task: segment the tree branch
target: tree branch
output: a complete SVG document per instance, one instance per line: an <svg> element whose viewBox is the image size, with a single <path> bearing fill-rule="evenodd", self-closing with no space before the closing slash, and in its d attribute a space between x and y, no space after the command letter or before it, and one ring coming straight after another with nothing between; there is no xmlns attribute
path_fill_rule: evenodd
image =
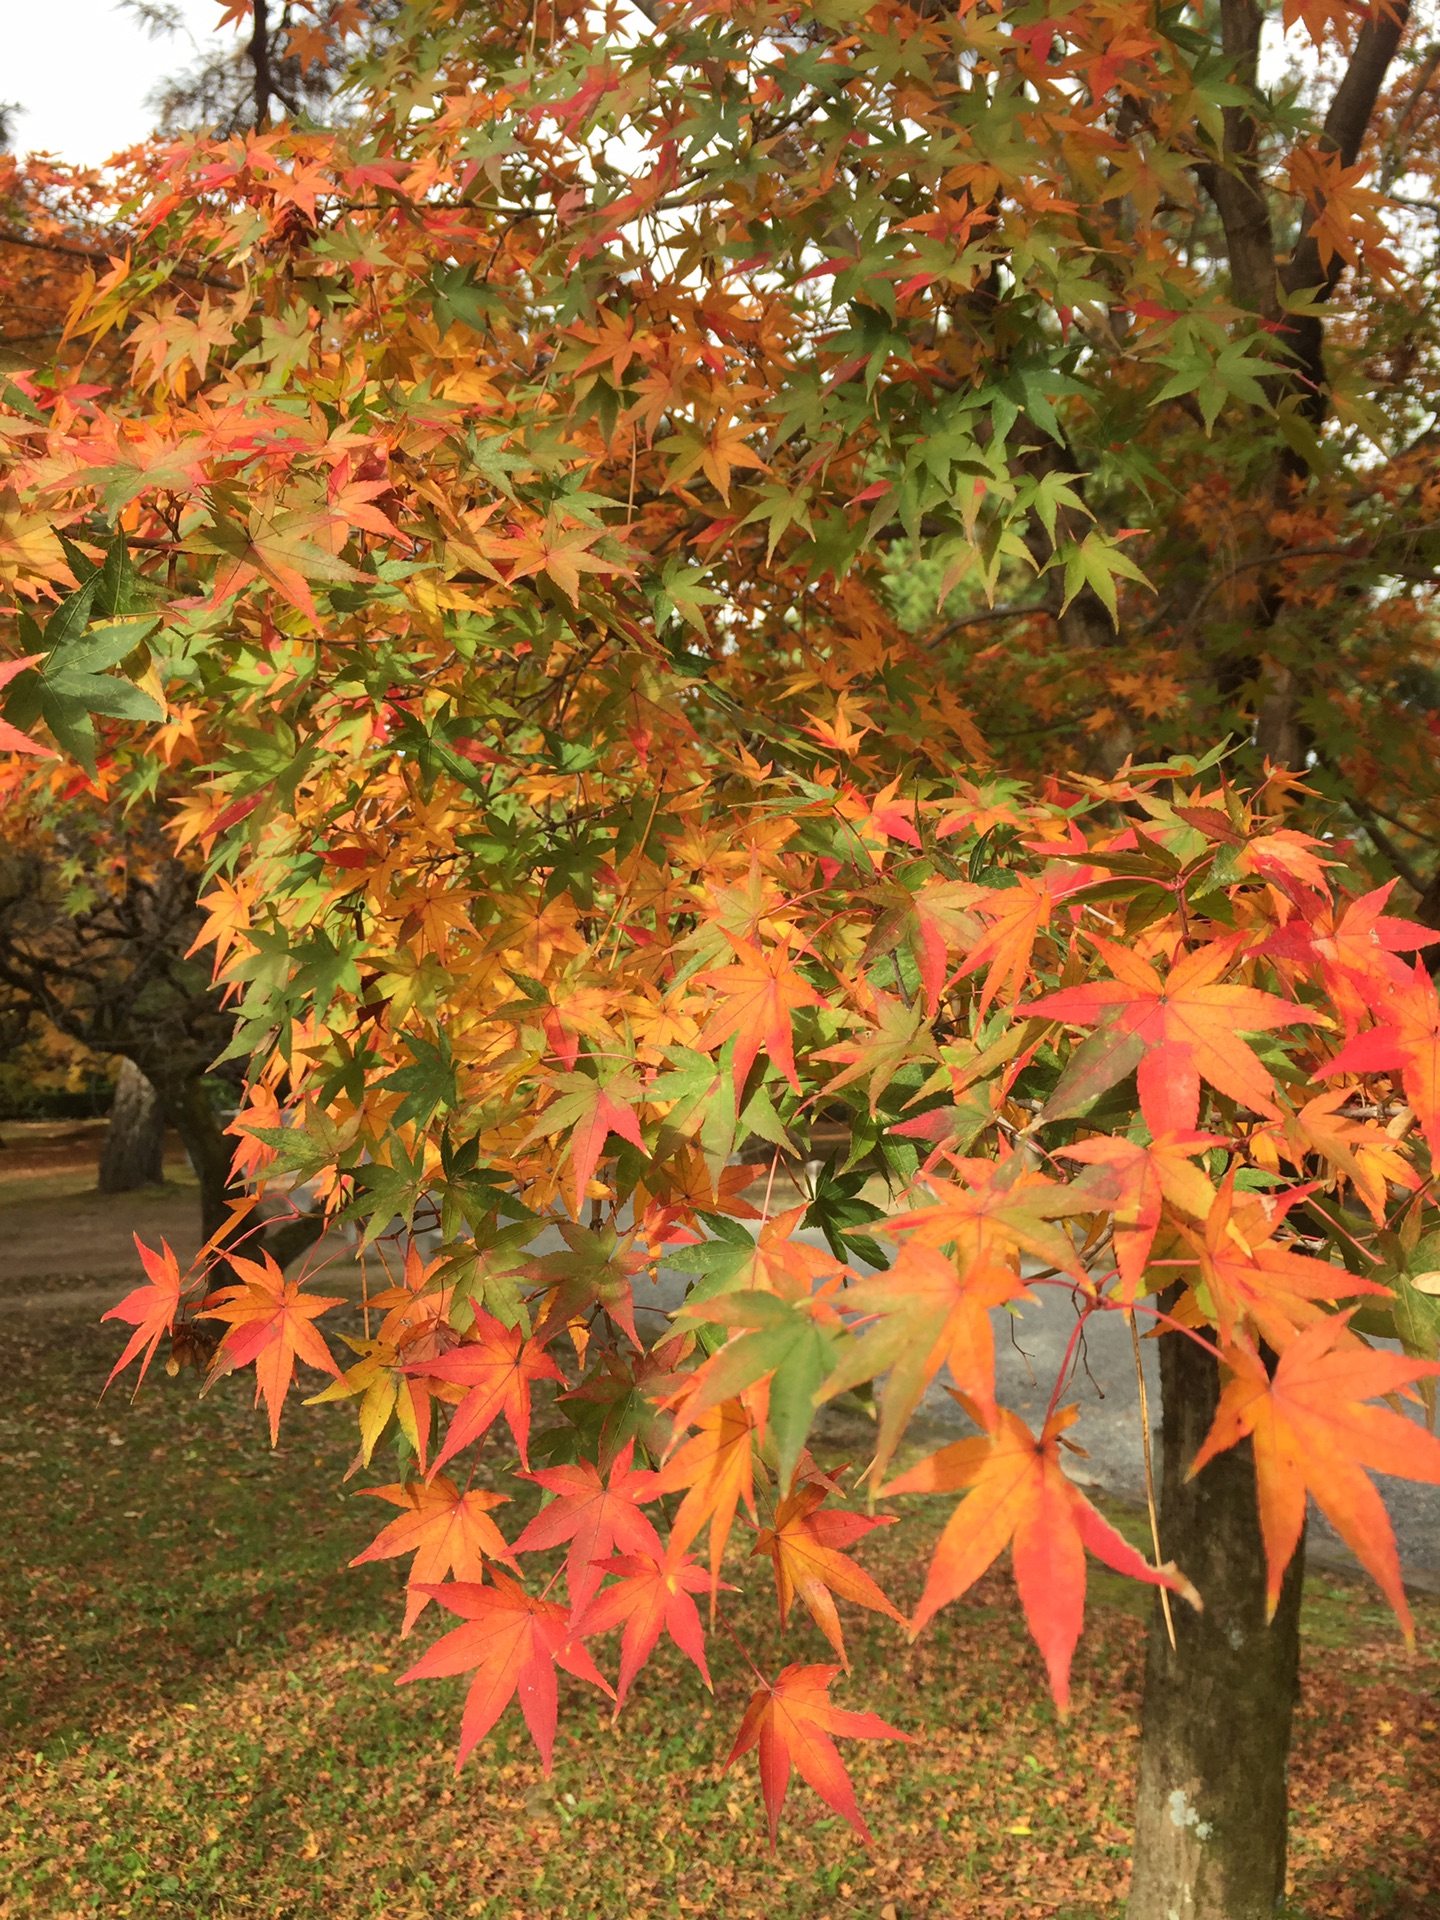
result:
<svg viewBox="0 0 1440 1920"><path fill-rule="evenodd" d="M954 634L968 627L1037 614L1058 618L1055 609L1045 602L1034 602L978 611L954 620L934 635L924 640L922 644L928 647L938 646Z"/></svg>
<svg viewBox="0 0 1440 1920"><path fill-rule="evenodd" d="M1321 151L1338 155L1343 168L1355 165L1386 74L1409 19L1409 0L1389 0L1388 10L1365 24L1359 35L1352 58L1332 100L1318 142ZM1314 230L1324 203L1306 208L1292 257L1280 276L1287 292L1318 288L1326 298L1338 282L1345 263L1337 252L1323 268ZM1320 323L1314 322L1317 338Z"/></svg>
<svg viewBox="0 0 1440 1920"><path fill-rule="evenodd" d="M1229 107L1223 109L1224 163L1200 169L1200 178L1221 216L1234 291L1238 302L1269 321L1279 317L1275 242L1268 201L1259 169L1257 121L1247 107ZM1264 15L1255 0L1221 0L1222 45L1233 64L1234 79L1243 87L1255 88Z"/></svg>
<svg viewBox="0 0 1440 1920"><path fill-rule="evenodd" d="M257 129L262 130L269 124L271 99L274 88L269 59L268 0L253 0L253 33L248 49L254 71L255 122Z"/></svg>

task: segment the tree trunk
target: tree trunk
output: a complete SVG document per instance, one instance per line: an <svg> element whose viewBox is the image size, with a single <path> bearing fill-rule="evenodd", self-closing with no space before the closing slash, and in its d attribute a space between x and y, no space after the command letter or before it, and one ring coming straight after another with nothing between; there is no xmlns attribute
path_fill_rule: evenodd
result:
<svg viewBox="0 0 1440 1920"><path fill-rule="evenodd" d="M1288 1570L1275 1618L1266 1624L1266 1577L1250 1442L1218 1455L1192 1482L1184 1475L1212 1422L1220 1389L1216 1364L1191 1338L1169 1333L1159 1342L1163 1404L1160 1533L1162 1552L1177 1561L1202 1593L1204 1613L1174 1608L1175 1650L1158 1607L1151 1623L1145 1684L1130 1920L1268 1920L1283 1906L1287 1835L1287 1757L1298 1686L1299 1617L1303 1578L1303 1542Z"/></svg>
<svg viewBox="0 0 1440 1920"><path fill-rule="evenodd" d="M168 1120L182 1138L200 1187L202 1234L207 1240L225 1224L228 1199L232 1197L231 1170L233 1143L225 1133L206 1082L200 1075L157 1077L157 1089Z"/></svg>
<svg viewBox="0 0 1440 1920"><path fill-rule="evenodd" d="M187 1150L200 1187L202 1235L208 1240L225 1225L229 1202L241 1191L232 1180L233 1140L226 1134L205 1078L193 1075L161 1082L160 1097L171 1125L177 1130ZM241 1227L242 1242L234 1251L257 1261L267 1252L283 1270L320 1239L325 1222L319 1213L282 1221L262 1233L253 1233L253 1219ZM216 1269L213 1279L222 1285L230 1269Z"/></svg>
<svg viewBox="0 0 1440 1920"><path fill-rule="evenodd" d="M100 1192L111 1193L129 1191L163 1181L163 1142L165 1117L157 1091L141 1070L128 1058L122 1061L110 1112L108 1128L101 1147L97 1184Z"/></svg>

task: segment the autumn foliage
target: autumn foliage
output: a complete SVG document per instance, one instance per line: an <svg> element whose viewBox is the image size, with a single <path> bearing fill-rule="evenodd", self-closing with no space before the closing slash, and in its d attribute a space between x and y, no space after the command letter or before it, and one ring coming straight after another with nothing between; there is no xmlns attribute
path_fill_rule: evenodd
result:
<svg viewBox="0 0 1440 1920"><path fill-rule="evenodd" d="M1340 589L1285 556L1325 541L1380 567L1294 364L1319 281L1252 313L1185 239L1236 88L1193 30L1143 8L1081 5L1030 23L988 8L685 5L648 20L556 5L419 5L363 78L372 110L350 130L283 129L157 150L108 265L88 266L56 357L7 389L3 580L16 605L7 724L65 761L11 775L12 806L43 782L83 780L115 801L173 781L176 843L207 865L206 931L249 1070L231 1220L190 1273L147 1250L148 1282L117 1307L142 1378L166 1337L215 1375L252 1367L272 1441L296 1389L336 1404L393 1509L364 1558L409 1558L402 1632L454 1617L405 1678L470 1675L460 1759L516 1701L548 1765L565 1674L642 1713L645 1661L666 1634L707 1678L728 1584L770 1566L782 1616L813 1621L835 1659L758 1675L730 1759L756 1751L772 1832L793 1770L864 1833L837 1740L905 1737L832 1698L854 1605L916 1632L1005 1552L1062 1712L1091 1556L1196 1607L1180 1541L1137 1554L1065 1473L1085 1431L1068 1394L1084 1328L1101 1314L1205 1351L1224 1385L1204 1457L1252 1440L1272 1600L1313 1497L1408 1622L1394 1540L1370 1471L1440 1482L1440 1444L1427 1429L1440 1333L1432 1164L1440 1138L1440 1006L1425 960L1438 935L1397 907L1356 821L1384 739L1385 673L1426 617L1416 598L1346 603L1374 642L1317 665L1297 701L1343 713L1310 781L1247 756L1239 733L1297 677L1305 622ZM294 1276L245 1250L259 1197L300 1184L388 1267L344 1337L319 1256ZM1325 276L1336 259L1390 285L1377 201L1309 128L1287 161ZM1073 1309L1075 1333L1038 1432L995 1398L995 1316L1045 1294ZM864 1568L862 1541L916 1494L958 1495L908 1622ZM876 1415L874 1454L852 1481L823 1472L807 1446L819 1408L843 1399ZM970 1422L965 1438L894 1470L912 1416L945 1388ZM899 578L921 558L935 575L926 632L901 619ZM471 1478L480 1457L541 1510L521 1528ZM1385 470L1395 528L1430 485L1403 459ZM1211 581L1219 494L1249 564ZM1269 583L1265 634L1237 641L1246 571ZM1306 24L1349 51L1374 21L1310 8ZM87 384L83 356L123 343L124 382ZM1041 596L998 645L987 624L1012 590ZM1287 462L1292 482L1247 493L1243 463ZM1153 627L1122 659L1111 618Z"/></svg>

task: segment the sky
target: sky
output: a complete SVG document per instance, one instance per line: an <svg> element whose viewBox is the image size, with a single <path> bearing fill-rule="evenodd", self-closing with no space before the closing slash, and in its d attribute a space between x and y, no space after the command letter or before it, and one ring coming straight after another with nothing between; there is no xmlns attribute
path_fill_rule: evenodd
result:
<svg viewBox="0 0 1440 1920"><path fill-rule="evenodd" d="M144 104L147 94L165 74L189 65L194 53L185 36L155 40L113 0L7 0L0 43L0 99L16 102L23 110L14 120L14 146L18 152L49 150L79 164L97 164L150 131L151 117ZM218 0L177 0L195 41L208 40L222 11Z"/></svg>

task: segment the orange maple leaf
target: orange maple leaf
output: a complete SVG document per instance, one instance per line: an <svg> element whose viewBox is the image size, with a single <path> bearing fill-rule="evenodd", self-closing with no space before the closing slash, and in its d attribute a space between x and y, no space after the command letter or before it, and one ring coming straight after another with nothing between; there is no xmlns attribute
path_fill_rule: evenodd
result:
<svg viewBox="0 0 1440 1920"><path fill-rule="evenodd" d="M983 1425L995 1420L994 1347L990 1310L1018 1298L1031 1298L1012 1264L983 1252L972 1258L953 1258L929 1248L907 1244L889 1269L849 1285L841 1299L844 1309L878 1317L846 1348L816 1398L822 1402L867 1380L882 1378L880 1424L870 1473L878 1484L905 1428L930 1382L947 1364L956 1386L972 1400Z"/></svg>
<svg viewBox="0 0 1440 1920"><path fill-rule="evenodd" d="M1082 1626L1086 1580L1085 1549L1117 1571L1180 1594L1198 1607L1196 1591L1172 1565L1152 1568L1065 1477L1060 1464L1060 1436L1078 1415L1071 1405L1050 1415L1038 1440L1025 1423L1003 1408L994 1434L954 1442L890 1483L884 1493L970 1491L948 1521L936 1550L912 1627L912 1638L941 1607L967 1590L1009 1544L1016 1581L1030 1631L1044 1657L1060 1715L1068 1713L1070 1664Z"/></svg>
<svg viewBox="0 0 1440 1920"><path fill-rule="evenodd" d="M525 1143L569 1129L574 1181L574 1212L579 1219L590 1180L610 1134L614 1133L643 1153L645 1145L635 1113L625 1098L638 1098L640 1090L632 1075L613 1075L604 1083L580 1071L550 1076L560 1096L544 1111Z"/></svg>
<svg viewBox="0 0 1440 1920"><path fill-rule="evenodd" d="M788 1620L795 1598L799 1596L849 1672L849 1666L834 1595L904 1623L904 1618L868 1573L847 1557L845 1550L876 1527L894 1522L841 1510L819 1511L829 1492L825 1486L801 1484L778 1505L772 1526L761 1530L751 1556L768 1555L774 1567L782 1627Z"/></svg>
<svg viewBox="0 0 1440 1920"><path fill-rule="evenodd" d="M373 1542L350 1562L351 1567L412 1552L414 1556L407 1580L406 1607L401 1637L406 1637L433 1596L424 1590L426 1583L439 1583L449 1575L459 1580L481 1581L486 1558L515 1566L510 1549L488 1511L509 1501L509 1496L472 1488L462 1492L446 1475L432 1479L361 1490L366 1495L382 1499L402 1509L401 1516L387 1524Z"/></svg>
<svg viewBox="0 0 1440 1920"><path fill-rule="evenodd" d="M1145 1268L1160 1222L1164 1201L1198 1220L1207 1220L1217 1192L1207 1175L1192 1163L1196 1154L1228 1144L1222 1137L1210 1133L1164 1133L1146 1145L1118 1136L1094 1137L1058 1150L1059 1155L1084 1162L1096 1171L1080 1177L1075 1190L1090 1193L1111 1212L1115 1255L1121 1283L1113 1296L1129 1306L1146 1291Z"/></svg>
<svg viewBox="0 0 1440 1920"><path fill-rule="evenodd" d="M1312 1257L1274 1239L1290 1207L1303 1196L1299 1191L1278 1199L1235 1192L1234 1168L1221 1184L1201 1232L1181 1224L1181 1230L1199 1256L1200 1276L1209 1297L1209 1312L1225 1345L1234 1341L1237 1328L1247 1316L1260 1335L1278 1351L1288 1344L1297 1329L1324 1316L1324 1309L1315 1303L1364 1294L1388 1297L1388 1290L1339 1264Z"/></svg>
<svg viewBox="0 0 1440 1920"><path fill-rule="evenodd" d="M723 1004L712 1013L696 1044L703 1049L715 1049L732 1035L737 1037L732 1071L737 1094L742 1089L756 1055L764 1048L796 1091L800 1090L793 1053L791 1015L796 1008L825 1006L823 998L797 970L786 947L777 947L764 951L743 940L735 940L736 958L728 968L700 973L699 980L723 996Z"/></svg>
<svg viewBox="0 0 1440 1920"><path fill-rule="evenodd" d="M1351 1088L1332 1088L1310 1100L1295 1116L1287 1116L1284 1124L1285 1154L1299 1167L1308 1153L1317 1153L1348 1178L1378 1228L1385 1225L1391 1183L1414 1192L1423 1184L1418 1170L1410 1164L1400 1143L1384 1127L1354 1119L1339 1111L1352 1096Z"/></svg>
<svg viewBox="0 0 1440 1920"><path fill-rule="evenodd" d="M1003 993L1008 1003L1018 997L1029 974L1035 941L1049 924L1056 905L1085 882L1086 874L1071 867L1047 868L1037 883L1022 873L1016 875L1016 885L1002 889L977 889L971 909L989 923L986 931L968 954L959 977L988 968L977 1016L982 1020L995 998Z"/></svg>
<svg viewBox="0 0 1440 1920"><path fill-rule="evenodd" d="M1392 1527L1382 1501L1363 1468L1430 1484L1440 1483L1440 1441L1416 1422L1386 1408L1362 1404L1440 1373L1440 1363L1369 1350L1348 1333L1348 1315L1332 1316L1301 1332L1280 1355L1272 1378L1255 1352L1243 1346L1229 1346L1222 1356L1230 1372L1210 1432L1188 1470L1192 1477L1220 1452L1248 1436L1252 1443L1268 1575L1268 1608L1273 1616L1284 1575L1304 1526L1307 1489L1341 1537L1382 1587L1412 1644L1415 1631L1404 1593Z"/></svg>
<svg viewBox="0 0 1440 1920"><path fill-rule="evenodd" d="M102 1316L102 1320L120 1319L135 1329L108 1376L105 1387L144 1349L135 1391L139 1389L162 1337L172 1328L182 1295L182 1282L176 1257L165 1240L158 1255L133 1234L134 1243L148 1278L146 1283L132 1291Z"/></svg>
<svg viewBox="0 0 1440 1920"><path fill-rule="evenodd" d="M742 1499L753 1521L755 1516L752 1445L755 1423L741 1400L732 1398L704 1411L695 1423L697 1430L659 1470L656 1490L659 1494L688 1489L671 1525L670 1546L675 1552L687 1549L708 1521L712 1584L718 1584L719 1570L737 1506Z"/></svg>

